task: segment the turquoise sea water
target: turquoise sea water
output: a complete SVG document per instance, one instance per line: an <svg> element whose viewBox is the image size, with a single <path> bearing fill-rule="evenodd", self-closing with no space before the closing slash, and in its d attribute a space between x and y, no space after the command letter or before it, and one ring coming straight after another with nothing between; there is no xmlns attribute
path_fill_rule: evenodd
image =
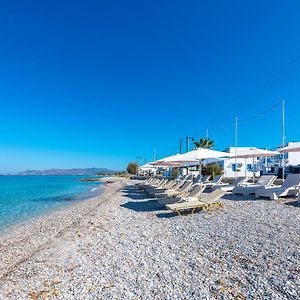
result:
<svg viewBox="0 0 300 300"><path fill-rule="evenodd" d="M70 203L94 196L100 193L101 189L99 182L84 182L79 180L82 178L86 178L88 176L0 176L0 230L1 230L19 222L27 221L25 220L53 210L63 206L69 205Z"/></svg>

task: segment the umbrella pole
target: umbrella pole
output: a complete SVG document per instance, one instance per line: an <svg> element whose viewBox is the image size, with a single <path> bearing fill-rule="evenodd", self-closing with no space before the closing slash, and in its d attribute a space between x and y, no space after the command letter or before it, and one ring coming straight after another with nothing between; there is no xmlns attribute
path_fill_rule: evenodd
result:
<svg viewBox="0 0 300 300"><path fill-rule="evenodd" d="M245 179L247 176L247 158L245 158Z"/></svg>
<svg viewBox="0 0 300 300"><path fill-rule="evenodd" d="M253 159L253 167L252 165L253 171L253 185L255 182L255 175L254 162L254 156Z"/></svg>
<svg viewBox="0 0 300 300"><path fill-rule="evenodd" d="M199 160L199 164L200 174L200 179L201 177L200 182L200 199L202 199L202 178L203 180L202 175L202 167L201 160Z"/></svg>

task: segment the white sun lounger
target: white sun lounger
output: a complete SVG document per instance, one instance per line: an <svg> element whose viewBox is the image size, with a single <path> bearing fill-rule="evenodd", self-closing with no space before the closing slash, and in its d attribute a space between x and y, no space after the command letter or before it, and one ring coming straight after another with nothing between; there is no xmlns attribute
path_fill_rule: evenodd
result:
<svg viewBox="0 0 300 300"><path fill-rule="evenodd" d="M264 175L259 178L259 180L254 184L248 184L248 183L234 187L232 191L232 193L245 196L254 195L257 190L265 187L269 187L272 186L277 177L273 175Z"/></svg>
<svg viewBox="0 0 300 300"><path fill-rule="evenodd" d="M237 186L241 185L246 184L249 179L249 177L238 177L232 184L224 183L218 184L213 186L212 188L213 192L215 190L220 189L226 192L232 192L233 189Z"/></svg>
<svg viewBox="0 0 300 300"><path fill-rule="evenodd" d="M280 197L284 197L288 196L293 197L299 195L300 183L300 174L289 174L282 185L281 186L267 187L256 190L255 195L256 198L268 198L272 200L276 200Z"/></svg>
<svg viewBox="0 0 300 300"><path fill-rule="evenodd" d="M208 181L206 185L207 190L208 189L212 189L212 187L221 183L223 176L224 175L217 175L212 181Z"/></svg>

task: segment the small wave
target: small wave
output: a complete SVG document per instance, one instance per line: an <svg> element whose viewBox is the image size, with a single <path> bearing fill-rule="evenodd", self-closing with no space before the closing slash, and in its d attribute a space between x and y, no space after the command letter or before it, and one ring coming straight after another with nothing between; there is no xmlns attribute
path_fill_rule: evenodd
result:
<svg viewBox="0 0 300 300"><path fill-rule="evenodd" d="M92 189L91 192L93 192L99 189L96 187Z"/></svg>

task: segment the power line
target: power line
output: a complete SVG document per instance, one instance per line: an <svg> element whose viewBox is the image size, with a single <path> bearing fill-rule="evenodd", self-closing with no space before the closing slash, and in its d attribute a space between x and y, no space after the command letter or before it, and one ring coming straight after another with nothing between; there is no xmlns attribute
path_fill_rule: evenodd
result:
<svg viewBox="0 0 300 300"><path fill-rule="evenodd" d="M242 119L238 119L237 121L237 125L238 124L251 120L262 117L263 116L273 111L279 107L280 107L281 104L278 101L278 103L259 113ZM210 133L217 133L222 132L226 130L231 129L235 127L235 125L227 125L225 126L215 130L210 130Z"/></svg>
<svg viewBox="0 0 300 300"><path fill-rule="evenodd" d="M248 117L243 119L239 119L238 122L239 123L254 119L261 117L265 115L274 110L280 106L280 103L278 103L273 106L262 112L253 116Z"/></svg>
<svg viewBox="0 0 300 300"><path fill-rule="evenodd" d="M260 96L264 94L266 90L270 89L276 86L277 85L278 86L285 82L289 81L293 76L296 73L300 70L300 59L298 58L292 61L286 66L268 80L265 82L264 86L260 87L254 94L256 96Z"/></svg>

